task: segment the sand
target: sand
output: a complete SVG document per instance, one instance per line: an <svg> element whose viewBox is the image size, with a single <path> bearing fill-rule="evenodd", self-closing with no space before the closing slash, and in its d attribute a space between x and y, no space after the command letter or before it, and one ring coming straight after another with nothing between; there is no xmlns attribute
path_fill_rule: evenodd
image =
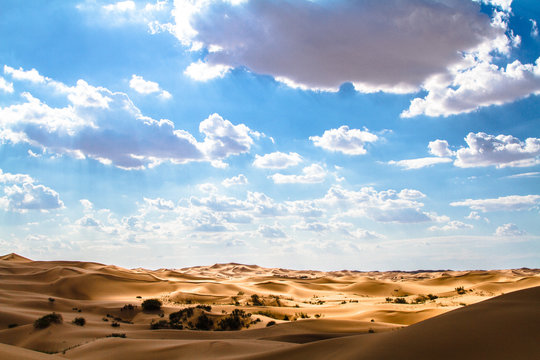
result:
<svg viewBox="0 0 540 360"><path fill-rule="evenodd" d="M124 269L116 266L74 261L34 261L15 254L0 256L0 359L280 359L354 359L427 358L450 359L532 359L540 353L540 269L522 269L479 271L359 272L349 271L327 272L263 268L255 265L220 264L171 270ZM172 312L202 304L212 309L195 309L191 326L184 322L184 329L150 329L150 323L168 319ZM219 323L235 309L240 309L253 315L245 321L250 327L237 331L215 331ZM53 312L62 316L64 322L41 329L34 328L34 320ZM146 312L141 310L141 302L152 297L163 302L162 311ZM202 314L215 323L210 331L195 330L195 320ZM80 327L71 322L82 316L87 323ZM134 305L134 310L120 310L127 304ZM262 304L253 304L254 293ZM119 327L110 326L115 321ZM276 325L267 326L272 320Z"/></svg>

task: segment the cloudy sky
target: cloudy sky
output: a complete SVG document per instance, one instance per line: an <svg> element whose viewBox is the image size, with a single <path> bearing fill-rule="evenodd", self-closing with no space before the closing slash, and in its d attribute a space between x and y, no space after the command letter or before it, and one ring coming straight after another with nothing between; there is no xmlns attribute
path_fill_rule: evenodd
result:
<svg viewBox="0 0 540 360"><path fill-rule="evenodd" d="M0 8L0 253L16 252L35 259L89 260L131 267L179 267L234 262L293 268L380 270L540 267L540 4L535 0L259 0L33 1L3 0Z"/></svg>

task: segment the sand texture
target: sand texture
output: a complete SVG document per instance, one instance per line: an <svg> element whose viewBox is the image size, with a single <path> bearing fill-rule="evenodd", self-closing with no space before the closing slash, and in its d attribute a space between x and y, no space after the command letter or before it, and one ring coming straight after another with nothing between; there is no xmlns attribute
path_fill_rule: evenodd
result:
<svg viewBox="0 0 540 360"><path fill-rule="evenodd" d="M327 272L263 268L255 265L221 264L169 270L128 269L96 263L68 261L33 261L16 254L0 256L0 359L240 359L485 359L540 359L540 269L473 271L364 272L347 271ZM62 319L40 329L35 326L36 319L52 313L60 315ZM156 298L162 302L161 310L143 311L143 300ZM233 314L240 314L240 330L231 331L226 327ZM72 322L77 318L85 318L83 327ZM173 321L174 313L182 319Z"/></svg>

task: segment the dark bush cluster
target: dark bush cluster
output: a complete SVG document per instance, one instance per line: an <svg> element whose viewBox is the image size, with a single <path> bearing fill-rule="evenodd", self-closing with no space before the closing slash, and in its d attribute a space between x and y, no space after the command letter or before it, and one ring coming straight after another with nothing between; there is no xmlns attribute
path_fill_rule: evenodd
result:
<svg viewBox="0 0 540 360"><path fill-rule="evenodd" d="M207 315L203 313L197 318L197 322L195 324L195 328L199 330L210 330L213 326L213 322Z"/></svg>
<svg viewBox="0 0 540 360"><path fill-rule="evenodd" d="M56 313L52 313L44 316L34 321L34 328L39 329L43 329L49 327L49 326L54 323L56 324L60 324L64 321L61 315Z"/></svg>
<svg viewBox="0 0 540 360"><path fill-rule="evenodd" d="M403 297L398 297L394 298L388 297L386 298L386 302L392 302L398 304L407 304L407 302L405 298Z"/></svg>
<svg viewBox="0 0 540 360"><path fill-rule="evenodd" d="M212 309L212 307L208 305L197 305L196 308L210 312Z"/></svg>
<svg viewBox="0 0 540 360"><path fill-rule="evenodd" d="M255 306L264 306L264 303L257 294L253 294L251 297L251 299L254 307Z"/></svg>
<svg viewBox="0 0 540 360"><path fill-rule="evenodd" d="M79 317L75 318L72 322L74 324L79 326L83 326L87 323L86 322L85 318L81 317Z"/></svg>
<svg viewBox="0 0 540 360"><path fill-rule="evenodd" d="M136 306L135 306L131 304L127 304L125 305L119 310L124 311L132 311L136 309Z"/></svg>
<svg viewBox="0 0 540 360"><path fill-rule="evenodd" d="M455 288L455 291L459 294L461 295L466 294L466 291L462 285L461 287L459 287Z"/></svg>
<svg viewBox="0 0 540 360"><path fill-rule="evenodd" d="M160 300L156 299L148 299L144 301L141 304L143 311L157 311L161 310L162 303Z"/></svg>
<svg viewBox="0 0 540 360"><path fill-rule="evenodd" d="M231 314L221 320L218 324L218 330L239 330L246 325L246 320L251 318L251 313L247 313L243 310L238 309L234 309Z"/></svg>
<svg viewBox="0 0 540 360"><path fill-rule="evenodd" d="M126 338L126 334L124 333L111 333L113 334L107 335L107 337L111 337Z"/></svg>
<svg viewBox="0 0 540 360"><path fill-rule="evenodd" d="M269 327L277 324L276 323L275 321L271 321L267 323L266 327Z"/></svg>

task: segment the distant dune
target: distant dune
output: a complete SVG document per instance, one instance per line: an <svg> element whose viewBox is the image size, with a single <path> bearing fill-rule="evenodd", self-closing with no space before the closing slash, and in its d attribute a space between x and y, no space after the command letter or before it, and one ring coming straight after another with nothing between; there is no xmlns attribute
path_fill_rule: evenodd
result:
<svg viewBox="0 0 540 360"><path fill-rule="evenodd" d="M96 263L65 261L33 261L16 254L0 256L0 359L351 359L532 359L539 354L540 325L540 269L473 271L361 272L347 270L332 272L290 270L229 263L178 269L128 269ZM62 320L39 329L36 319L52 313L60 315ZM156 298L162 302L162 309L142 311L143 300Z"/></svg>

